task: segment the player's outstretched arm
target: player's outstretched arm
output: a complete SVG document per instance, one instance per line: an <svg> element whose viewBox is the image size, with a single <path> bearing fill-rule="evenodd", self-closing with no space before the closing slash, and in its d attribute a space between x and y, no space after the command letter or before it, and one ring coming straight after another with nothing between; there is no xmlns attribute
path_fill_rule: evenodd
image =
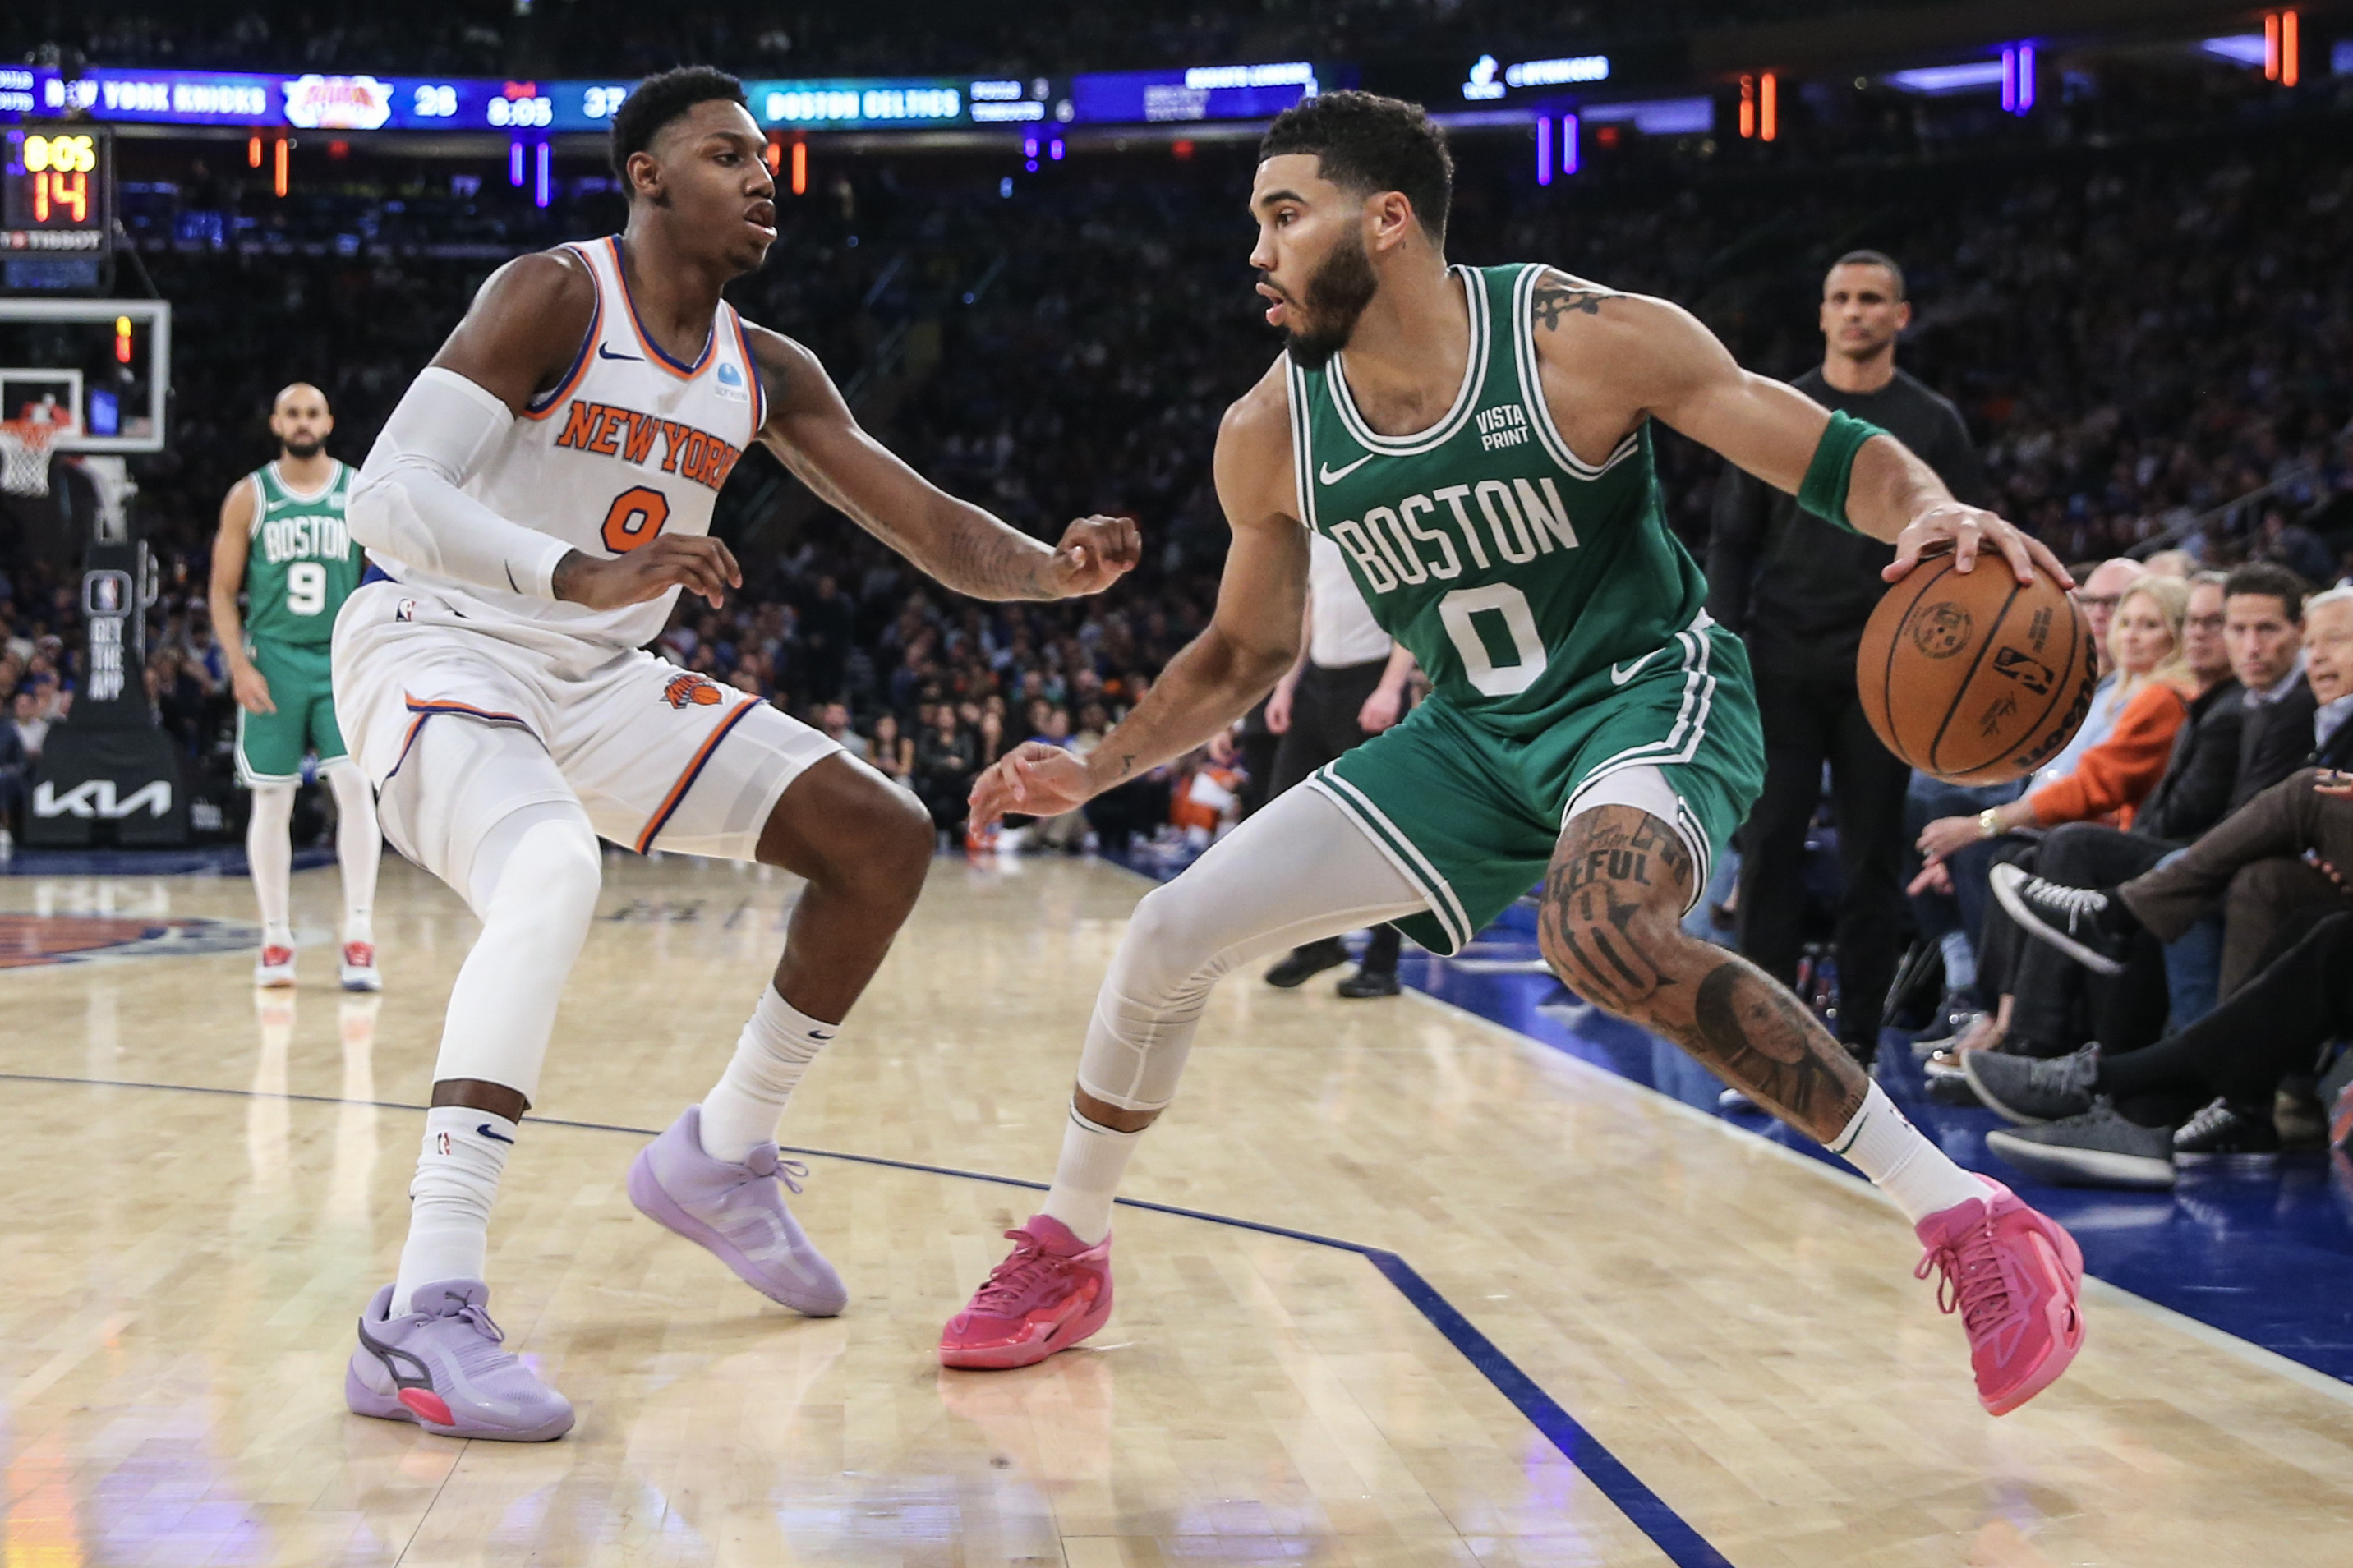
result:
<svg viewBox="0 0 2353 1568"><path fill-rule="evenodd" d="M1657 298L1616 294L1557 275L1536 294L1536 339L1550 398L1562 406L1556 384L1569 378L1577 357L1607 384L1604 402L1623 406L1630 417L1651 415L1786 492L1806 498L1818 454L1845 468L1831 489L1843 496L1844 520L1859 532L1897 545L1897 556L1884 574L1891 580L1903 576L1931 545L1947 542L1956 551L1957 570L1968 570L1979 549L1998 549L2023 583L2038 569L2072 586L2072 579L2046 547L1992 512L1957 501L1933 469L1890 435L1874 434L1852 451L1823 450L1832 422L1827 410L1787 384L1744 370L1715 336L1685 310ZM1564 329L1575 332L1574 350L1556 345ZM1547 299L1565 301L1547 312Z"/></svg>
<svg viewBox="0 0 2353 1568"><path fill-rule="evenodd" d="M224 497L212 558L208 587L208 604L216 635L229 668L233 698L248 711L276 712L267 679L248 656L237 599L245 581L250 549L250 533L257 499L252 479L240 479Z"/></svg>
<svg viewBox="0 0 2353 1568"><path fill-rule="evenodd" d="M1264 696L1290 667L1300 645L1309 557L1306 531L1293 515L1286 395L1278 371L1230 408L1219 426L1214 477L1233 534L1210 625L1174 657L1142 701L1083 760L1060 748L1035 742L1018 748L977 776L971 793L973 820L983 827L1008 811L1044 816L1062 812L1208 742Z"/></svg>
<svg viewBox="0 0 2353 1568"><path fill-rule="evenodd" d="M985 510L949 495L925 479L861 427L821 364L806 347L770 330L746 326L769 405L762 439L814 493L953 590L989 600L1042 600L1098 593L1133 567L1140 557L1140 538L1133 521L1095 515L1071 522L1058 547L1050 547L1008 525Z"/></svg>

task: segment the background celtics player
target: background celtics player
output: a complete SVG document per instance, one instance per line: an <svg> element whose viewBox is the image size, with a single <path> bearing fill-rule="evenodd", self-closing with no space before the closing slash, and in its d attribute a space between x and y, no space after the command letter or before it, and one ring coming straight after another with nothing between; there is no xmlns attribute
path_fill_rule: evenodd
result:
<svg viewBox="0 0 2353 1568"><path fill-rule="evenodd" d="M335 716L329 667L331 637L337 613L360 579L365 563L344 526L344 506L353 470L322 450L334 424L322 392L299 382L283 389L274 401L269 426L280 442L280 458L237 482L224 499L211 569L209 605L229 666L239 711L236 751L239 777L253 792L247 847L265 931L255 984L280 987L296 982L290 919L290 818L304 754L314 750L339 811L337 846L345 902L340 980L347 990L380 990L369 922L381 844L370 785L349 756Z"/></svg>
<svg viewBox="0 0 2353 1568"><path fill-rule="evenodd" d="M1960 1170L1918 1134L1798 999L1745 960L1683 935L1678 922L1762 784L1763 751L1743 647L1704 616L1702 574L1664 526L1649 444L1652 418L1700 441L1834 522L1897 544L1892 578L1936 543L1996 571L2065 573L2049 552L1990 513L1957 503L1930 469L1894 440L1742 368L1689 313L1535 265L1450 268L1442 253L1451 170L1441 135L1417 107L1345 91L1305 100L1270 128L1249 205L1260 234L1250 259L1288 351L1221 422L1214 475L1233 536L1212 625L1171 663L1146 700L1088 756L1028 744L981 776L972 796L976 823L1008 810L1051 815L1205 742L1259 700L1293 658L1311 528L1339 543L1376 617L1423 666L1434 693L1412 716L1271 804L1138 907L1096 1003L1052 1191L1010 1257L943 1335L942 1360L966 1366L1024 1365L1088 1335L1109 1317L1111 1195L1139 1134L1170 1101L1208 987L1235 966L1307 940L1391 920L1439 952L1454 952L1529 886L1541 882L1541 948L1560 977L1591 1003L1661 1033L1860 1168L1907 1213L1966 1322L1981 1400L2000 1414L2055 1379L2080 1344L2080 1256L2064 1232L1996 1184Z"/></svg>

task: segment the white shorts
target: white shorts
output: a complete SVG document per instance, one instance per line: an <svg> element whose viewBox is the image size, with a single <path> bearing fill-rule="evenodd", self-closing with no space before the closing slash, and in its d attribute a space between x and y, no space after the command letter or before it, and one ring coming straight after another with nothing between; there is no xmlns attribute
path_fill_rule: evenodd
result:
<svg viewBox="0 0 2353 1568"><path fill-rule="evenodd" d="M656 848L739 860L754 860L762 828L785 789L808 767L842 750L836 742L759 700L639 650L616 651L543 626L478 618L427 589L381 580L363 585L345 602L335 628L332 663L337 710L352 753L385 799L385 822L441 816L430 796L482 781L402 779L401 770L426 723L437 718L520 728L537 738L600 837L641 853ZM510 809L563 797L549 784L518 790ZM470 799L468 815L485 824L504 814Z"/></svg>

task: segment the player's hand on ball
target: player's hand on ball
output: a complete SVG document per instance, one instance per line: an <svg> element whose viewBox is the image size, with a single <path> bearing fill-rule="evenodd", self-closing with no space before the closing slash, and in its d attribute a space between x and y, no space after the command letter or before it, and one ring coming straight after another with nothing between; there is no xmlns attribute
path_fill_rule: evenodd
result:
<svg viewBox="0 0 2353 1568"><path fill-rule="evenodd" d="M1090 796L1084 762L1068 750L1044 742L1031 742L1021 744L976 776L968 797L972 826L985 829L1010 812L1039 816L1056 816L1082 805Z"/></svg>
<svg viewBox="0 0 2353 1568"><path fill-rule="evenodd" d="M723 605L726 590L742 586L741 570L726 545L713 537L660 536L619 556L603 560L576 551L562 559L554 574L554 597L601 611L649 601L674 587L681 587L717 608Z"/></svg>
<svg viewBox="0 0 2353 1568"><path fill-rule="evenodd" d="M2074 587L2073 577L2049 548L1993 512L1951 500L1933 506L1915 516L1896 538L1896 558L1882 572L1884 581L1900 581L1936 544L1949 543L1955 552L1955 572L1969 573L1978 553L1991 549L2005 557L2021 584L2031 581L2037 570L2046 573L2063 588Z"/></svg>
<svg viewBox="0 0 2353 1568"><path fill-rule="evenodd" d="M259 668L248 663L234 668L231 678L233 695L240 707L248 712L275 713L276 710L266 678Z"/></svg>
<svg viewBox="0 0 2353 1568"><path fill-rule="evenodd" d="M1131 519L1094 515L1073 521L1065 533L1047 571L1048 581L1057 597L1078 596L1100 593L1138 563L1141 553L1140 531Z"/></svg>

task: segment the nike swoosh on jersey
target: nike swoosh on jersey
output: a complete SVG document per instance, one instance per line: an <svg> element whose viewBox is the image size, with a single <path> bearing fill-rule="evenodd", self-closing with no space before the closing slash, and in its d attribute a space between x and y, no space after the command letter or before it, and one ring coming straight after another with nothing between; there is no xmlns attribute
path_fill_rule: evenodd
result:
<svg viewBox="0 0 2353 1568"><path fill-rule="evenodd" d="M1621 686L1630 679L1662 650L1654 650L1651 653L1645 654L1627 666L1611 665L1609 672L1613 686Z"/></svg>
<svg viewBox="0 0 2353 1568"><path fill-rule="evenodd" d="M609 360L642 363L642 356L638 356L614 353L600 342L597 350L599 357Z"/></svg>
<svg viewBox="0 0 2353 1568"><path fill-rule="evenodd" d="M1320 468L1320 482L1325 485L1334 484L1373 459L1377 454L1366 454L1355 461L1337 469L1333 468L1327 462Z"/></svg>

